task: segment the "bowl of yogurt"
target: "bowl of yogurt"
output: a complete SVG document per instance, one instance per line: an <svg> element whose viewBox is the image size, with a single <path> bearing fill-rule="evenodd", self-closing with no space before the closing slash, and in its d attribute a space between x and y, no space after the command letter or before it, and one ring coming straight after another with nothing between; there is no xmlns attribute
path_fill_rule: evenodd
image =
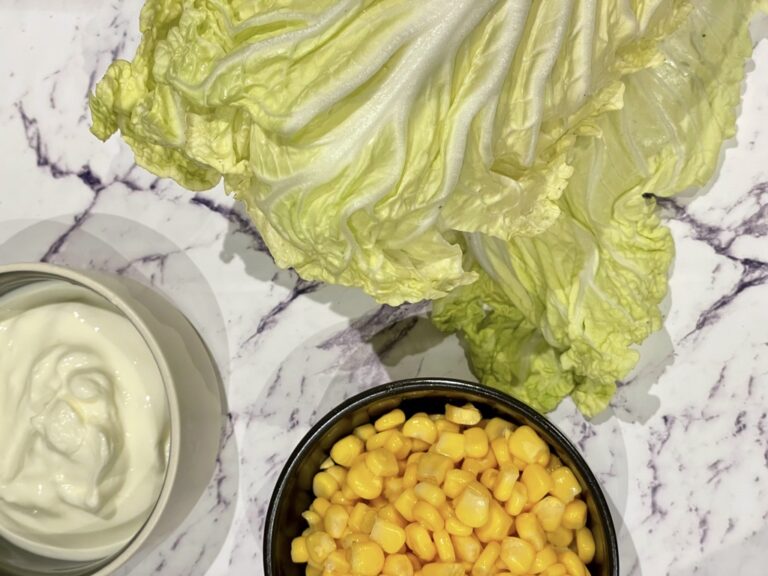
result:
<svg viewBox="0 0 768 576"><path fill-rule="evenodd" d="M34 576L54 573L75 576L106 576L152 549L182 522L199 498L213 473L224 418L219 375L200 335L180 312L156 291L131 280L91 271L79 271L43 264L0 266L0 574Z"/></svg>

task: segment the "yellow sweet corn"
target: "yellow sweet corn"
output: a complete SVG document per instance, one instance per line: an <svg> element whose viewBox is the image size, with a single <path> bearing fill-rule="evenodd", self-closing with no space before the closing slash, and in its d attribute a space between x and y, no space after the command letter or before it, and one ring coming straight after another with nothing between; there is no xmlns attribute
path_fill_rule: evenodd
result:
<svg viewBox="0 0 768 576"><path fill-rule="evenodd" d="M456 432L442 432L433 448L436 453L441 454L449 458L455 463L461 461L465 456L465 439L463 434Z"/></svg>
<svg viewBox="0 0 768 576"><path fill-rule="evenodd" d="M353 435L365 442L371 437L376 434L375 427L371 424L365 424L355 428L353 431Z"/></svg>
<svg viewBox="0 0 768 576"><path fill-rule="evenodd" d="M534 504L540 501L551 490L553 485L551 477L544 467L535 463L527 465L521 475L521 480L526 487L528 492L528 503Z"/></svg>
<svg viewBox="0 0 768 576"><path fill-rule="evenodd" d="M345 508L339 505L334 504L329 506L324 517L324 526L325 532L335 539L340 539L346 531L349 518L349 514Z"/></svg>
<svg viewBox="0 0 768 576"><path fill-rule="evenodd" d="M413 551L420 560L427 562L431 562L436 556L436 548L427 530L421 525L417 523L412 523L405 528L406 538L406 542L409 549Z"/></svg>
<svg viewBox="0 0 768 576"><path fill-rule="evenodd" d="M511 465L512 459L511 452L510 454L508 441L502 436L491 441L490 445L499 467L503 467Z"/></svg>
<svg viewBox="0 0 768 576"><path fill-rule="evenodd" d="M386 521L381 518L377 518L370 535L371 540L377 543L386 553L391 554L398 553L406 541L406 537L405 530L396 524Z"/></svg>
<svg viewBox="0 0 768 576"><path fill-rule="evenodd" d="M581 561L586 565L593 561L595 554L595 542L593 534L589 528L584 527L577 530L575 534L576 542L576 551Z"/></svg>
<svg viewBox="0 0 768 576"><path fill-rule="evenodd" d="M386 499L391 502L395 500L402 492L405 489L403 479L402 477L390 477L384 479L384 485L383 494Z"/></svg>
<svg viewBox="0 0 768 576"><path fill-rule="evenodd" d="M465 571L462 565L457 563L429 563L424 565L421 572L423 576L465 576Z"/></svg>
<svg viewBox="0 0 768 576"><path fill-rule="evenodd" d="M357 503L360 499L355 495L353 493L351 498L346 497L344 492L341 490L333 494L330 501L331 504L337 504L346 507L350 507Z"/></svg>
<svg viewBox="0 0 768 576"><path fill-rule="evenodd" d="M351 435L342 439L335 443L331 450L331 457L338 465L350 467L354 459L361 454L365 447L364 442L357 436Z"/></svg>
<svg viewBox="0 0 768 576"><path fill-rule="evenodd" d="M348 561L344 552L340 550L335 550L328 555L323 564L324 573L339 574L348 573L351 567L350 563Z"/></svg>
<svg viewBox="0 0 768 576"><path fill-rule="evenodd" d="M407 465L403 473L403 484L404 488L413 488L418 482L418 462L417 462L407 464Z"/></svg>
<svg viewBox="0 0 768 576"><path fill-rule="evenodd" d="M558 555L559 564L560 563L565 566L568 576L586 576L586 570L584 565L577 554L570 550L563 550Z"/></svg>
<svg viewBox="0 0 768 576"><path fill-rule="evenodd" d="M473 427L463 431L466 456L479 459L485 457L489 449L489 439L484 429L480 427Z"/></svg>
<svg viewBox="0 0 768 576"><path fill-rule="evenodd" d="M383 572L386 576L413 576L414 572L413 566L408 557L404 554L394 554L387 556L384 563Z"/></svg>
<svg viewBox="0 0 768 576"><path fill-rule="evenodd" d="M562 521L563 526L572 530L577 530L584 527L586 525L587 515L587 507L584 501L580 500L574 500L565 505Z"/></svg>
<svg viewBox="0 0 768 576"><path fill-rule="evenodd" d="M560 548L565 548L569 546L573 540L574 536L573 531L561 525L553 531L547 533L547 540L554 546Z"/></svg>
<svg viewBox="0 0 768 576"><path fill-rule="evenodd" d="M493 496L500 502L505 503L512 497L515 484L519 476L519 470L515 467L510 465L501 469L496 478L493 488ZM527 493L526 495L526 502L527 500Z"/></svg>
<svg viewBox="0 0 768 576"><path fill-rule="evenodd" d="M513 516L516 516L522 512L528 501L528 494L526 486L521 482L519 481L514 484L510 498L505 502L505 509L507 513Z"/></svg>
<svg viewBox="0 0 768 576"><path fill-rule="evenodd" d="M361 576L378 576L381 572L383 568L385 559L383 550L376 542L364 542L352 546L350 553L351 566L352 572Z"/></svg>
<svg viewBox="0 0 768 576"><path fill-rule="evenodd" d="M414 571L419 571L422 567L422 563L420 559L416 555L411 552L407 553L406 552L406 556L411 563Z"/></svg>
<svg viewBox="0 0 768 576"><path fill-rule="evenodd" d="M485 426L485 431L490 441L492 441L500 437L505 437L505 433L511 433L515 427L509 422L500 418L491 418Z"/></svg>
<svg viewBox="0 0 768 576"><path fill-rule="evenodd" d="M571 502L581 493L582 489L578 481L572 471L567 467L560 467L551 472L551 476L553 484L551 493L567 505Z"/></svg>
<svg viewBox="0 0 768 576"><path fill-rule="evenodd" d="M430 445L436 441L438 432L434 421L425 413L416 413L403 424L402 433L407 437L424 442Z"/></svg>
<svg viewBox="0 0 768 576"><path fill-rule="evenodd" d="M438 436L444 432L448 432L459 433L461 430L460 426L444 418L440 418L442 419L435 420L435 425L438 432Z"/></svg>
<svg viewBox="0 0 768 576"><path fill-rule="evenodd" d="M394 454L384 448L380 448L369 452L366 455L365 464L370 471L377 476L382 477L392 477L397 475L399 471L397 459Z"/></svg>
<svg viewBox="0 0 768 576"><path fill-rule="evenodd" d="M539 435L530 427L525 425L517 428L511 435L509 439L509 450L511 454L528 464L536 463L545 453L549 454L549 447Z"/></svg>
<svg viewBox="0 0 768 576"><path fill-rule="evenodd" d="M567 576L567 569L562 563L558 563L551 566L541 573L542 576Z"/></svg>
<svg viewBox="0 0 768 576"><path fill-rule="evenodd" d="M310 528L314 528L322 526L323 520L321 516L318 513L311 510L308 510L302 513L302 518L306 521Z"/></svg>
<svg viewBox="0 0 768 576"><path fill-rule="evenodd" d="M333 538L328 534L322 531L318 531L309 535L306 539L307 550L309 561L320 566L332 551L336 550L336 544Z"/></svg>
<svg viewBox="0 0 768 576"><path fill-rule="evenodd" d="M414 488L414 492L418 498L428 503L437 508L443 505L446 501L446 494L437 486L428 482L419 482Z"/></svg>
<svg viewBox="0 0 768 576"><path fill-rule="evenodd" d="M377 517L376 511L364 503L359 503L355 504L355 505L350 513L348 521L348 525L351 530L362 533L369 534Z"/></svg>
<svg viewBox="0 0 768 576"><path fill-rule="evenodd" d="M463 562L474 564L482 551L482 546L478 539L472 535L464 536L452 535L451 537L455 552L457 558Z"/></svg>
<svg viewBox="0 0 768 576"><path fill-rule="evenodd" d="M404 518L409 522L414 522L414 508L419 500L414 490L410 488L404 490L396 500L394 504L395 508L403 518Z"/></svg>
<svg viewBox="0 0 768 576"><path fill-rule="evenodd" d="M366 440L365 446L365 450L369 452L377 449L385 447L387 441L391 435L393 431L387 430L388 431L377 432Z"/></svg>
<svg viewBox="0 0 768 576"><path fill-rule="evenodd" d="M560 525L564 515L565 505L557 497L551 496L546 496L533 507L532 511L538 519L542 527L545 531L550 532L556 529Z"/></svg>
<svg viewBox="0 0 768 576"><path fill-rule="evenodd" d="M356 495L364 499L371 500L380 496L383 490L383 481L381 477L373 473L364 462L358 462L351 467L348 472L346 481Z"/></svg>
<svg viewBox="0 0 768 576"><path fill-rule="evenodd" d="M422 440L413 438L415 439L411 439L412 443L412 451L417 453L426 452L431 446L431 444Z"/></svg>
<svg viewBox="0 0 768 576"><path fill-rule="evenodd" d="M335 478L325 470L315 475L313 479L313 491L316 496L329 500L334 493L339 489L339 485Z"/></svg>
<svg viewBox="0 0 768 576"><path fill-rule="evenodd" d="M331 467L335 465L335 463L332 458L329 457L324 460L320 465L320 470L326 470Z"/></svg>
<svg viewBox="0 0 768 576"><path fill-rule="evenodd" d="M455 517L451 517L446 519L445 524L445 528L448 533L452 535L459 536L467 536L472 535L473 531L472 527L468 526Z"/></svg>
<svg viewBox="0 0 768 576"><path fill-rule="evenodd" d="M445 530L435 531L433 535L433 539L439 560L443 562L454 562L456 558L454 547L449 533Z"/></svg>
<svg viewBox="0 0 768 576"><path fill-rule="evenodd" d="M365 534L357 533L350 533L352 534L345 535L340 541L342 549L347 550L351 550L352 546L362 543L369 542L370 540L369 536Z"/></svg>
<svg viewBox="0 0 768 576"><path fill-rule="evenodd" d="M466 426L474 426L479 423L482 418L480 411L476 407L471 404L467 404L461 407L458 407L447 403L445 410L445 416L447 420L456 424Z"/></svg>
<svg viewBox="0 0 768 576"><path fill-rule="evenodd" d="M495 501L491 501L488 521L482 526L475 529L475 533L480 542L484 543L488 543L495 540L499 541L508 536L513 525L514 521L512 517L508 515L499 503Z"/></svg>
<svg viewBox="0 0 768 576"><path fill-rule="evenodd" d="M310 565L308 565L305 570L305 575L308 576L322 576L322 571L318 568L314 566Z"/></svg>
<svg viewBox="0 0 768 576"><path fill-rule="evenodd" d="M446 474L443 486L443 491L447 497L453 499L459 496L466 486L471 482L475 480L475 476L470 472L466 470L450 469Z"/></svg>
<svg viewBox="0 0 768 576"><path fill-rule="evenodd" d="M318 514L319 516L324 517L328 509L331 505L330 501L324 498L315 498L315 499L310 506L310 510Z"/></svg>
<svg viewBox="0 0 768 576"><path fill-rule="evenodd" d="M438 510L432 505L424 501L418 501L413 508L413 516L415 521L416 521L432 532L441 531L444 527L444 519Z"/></svg>
<svg viewBox="0 0 768 576"><path fill-rule="evenodd" d="M443 455L435 453L427 452L423 456L418 462L417 477L419 481L427 481L438 485L442 484L448 471L453 468L453 463L451 459Z"/></svg>
<svg viewBox="0 0 768 576"><path fill-rule="evenodd" d="M483 485L476 481L469 483L455 501L455 510L456 516L460 521L469 526L475 528L481 527L488 521L490 508L491 496L490 492Z"/></svg>
<svg viewBox="0 0 768 576"><path fill-rule="evenodd" d="M562 461L556 455L552 454L550 457L549 461L546 466L547 470L551 475L554 470L558 469L563 466Z"/></svg>
<svg viewBox="0 0 768 576"><path fill-rule="evenodd" d="M410 449L408 442L411 442L397 430L390 430L383 447L396 456L401 454L403 458L408 456Z"/></svg>
<svg viewBox="0 0 768 576"><path fill-rule="evenodd" d="M380 417L374 422L374 428L378 431L383 431L392 429L397 427L404 423L406 419L404 412L398 408Z"/></svg>
<svg viewBox="0 0 768 576"><path fill-rule="evenodd" d="M291 547L291 558L294 563L306 563L309 559L307 541L305 537L297 537L292 540Z"/></svg>
<svg viewBox="0 0 768 576"><path fill-rule="evenodd" d="M507 537L502 542L500 556L508 571L515 576L519 576L527 574L534 562L536 551L530 543L518 537Z"/></svg>
<svg viewBox="0 0 768 576"><path fill-rule="evenodd" d="M546 546L537 552L532 566L530 570L534 574L539 574L543 572L551 566L557 563L558 559L557 553L555 551L551 546Z"/></svg>
<svg viewBox="0 0 768 576"><path fill-rule="evenodd" d="M483 550L474 564L471 571L471 576L490 576L495 573L495 565L500 556L500 551L501 547L499 542L495 541L488 543Z"/></svg>
<svg viewBox="0 0 768 576"><path fill-rule="evenodd" d="M536 516L531 513L522 513L515 518L515 526L518 536L532 545L536 551L543 549L547 541L545 533Z"/></svg>
<svg viewBox="0 0 768 576"><path fill-rule="evenodd" d="M496 468L490 468L483 471L480 476L480 483L490 490L494 488L499 472Z"/></svg>
<svg viewBox="0 0 768 576"><path fill-rule="evenodd" d="M332 476L336 481L339 486L343 485L346 479L347 471L343 466L334 465L325 471Z"/></svg>
<svg viewBox="0 0 768 576"><path fill-rule="evenodd" d="M397 510L393 504L387 504L377 511L377 517L384 520L404 528L409 523Z"/></svg>

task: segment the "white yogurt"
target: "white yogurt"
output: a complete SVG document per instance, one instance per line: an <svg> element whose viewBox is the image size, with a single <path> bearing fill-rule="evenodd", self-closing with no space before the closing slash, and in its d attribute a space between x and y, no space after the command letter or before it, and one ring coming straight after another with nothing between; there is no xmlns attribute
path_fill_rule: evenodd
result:
<svg viewBox="0 0 768 576"><path fill-rule="evenodd" d="M88 560L106 557L124 547L148 518L163 484L168 458L169 420L163 380L150 349L130 321L86 289L53 280L25 287L0 298L0 535L20 547L40 555L67 560Z"/></svg>

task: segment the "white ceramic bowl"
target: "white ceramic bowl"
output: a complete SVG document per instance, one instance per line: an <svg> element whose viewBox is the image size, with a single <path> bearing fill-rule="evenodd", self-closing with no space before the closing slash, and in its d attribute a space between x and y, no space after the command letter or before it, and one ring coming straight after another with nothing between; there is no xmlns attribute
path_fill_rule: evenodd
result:
<svg viewBox="0 0 768 576"><path fill-rule="evenodd" d="M224 420L221 381L210 354L200 336L184 315L156 291L129 279L91 271L80 271L44 264L17 264L0 267L0 295L35 282L50 280L62 280L87 289L108 302L132 323L148 345L160 371L165 388L170 424L170 447L166 476L157 501L146 522L129 544L116 555L96 561L68 562L36 556L19 548L0 538L0 575L39 576L54 573L61 576L108 576L131 560L138 560L166 538L187 516L202 494L213 474Z"/></svg>

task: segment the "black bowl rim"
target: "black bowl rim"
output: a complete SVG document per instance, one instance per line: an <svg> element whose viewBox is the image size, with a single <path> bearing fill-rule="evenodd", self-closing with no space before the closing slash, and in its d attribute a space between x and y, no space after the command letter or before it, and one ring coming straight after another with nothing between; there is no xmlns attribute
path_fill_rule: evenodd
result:
<svg viewBox="0 0 768 576"><path fill-rule="evenodd" d="M398 396L411 391L436 390L471 392L506 405L519 412L547 431L565 452L577 463L595 502L599 514L604 520L608 547L606 551L613 567L613 576L619 576L618 542L612 515L601 486L585 459L573 444L549 419L526 404L500 391L481 384L450 378L411 378L391 382L371 388L346 399L326 414L305 434L289 457L278 478L270 500L264 526L263 544L264 548L263 563L266 576L273 576L272 546L278 505L282 499L286 479L295 469L313 445L340 419L374 401Z"/></svg>

